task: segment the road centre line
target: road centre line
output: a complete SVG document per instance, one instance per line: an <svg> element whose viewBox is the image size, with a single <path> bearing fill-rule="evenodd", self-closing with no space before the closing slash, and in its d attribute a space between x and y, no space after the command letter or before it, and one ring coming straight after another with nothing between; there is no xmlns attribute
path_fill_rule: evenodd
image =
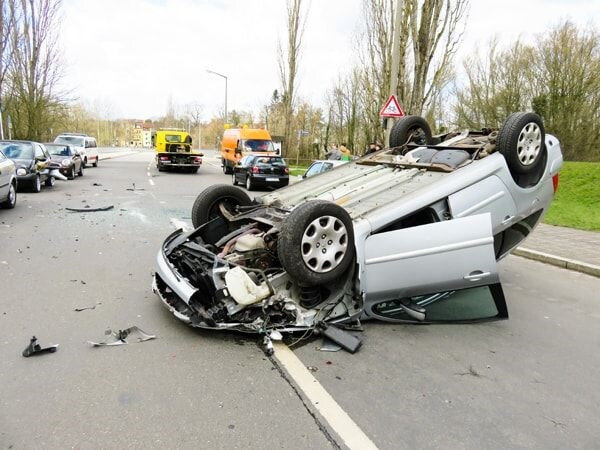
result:
<svg viewBox="0 0 600 450"><path fill-rule="evenodd" d="M357 449L364 450L378 448L316 379L309 371L298 357L284 343L276 342L274 346L274 357L285 370L290 377L328 424L350 449Z"/></svg>
<svg viewBox="0 0 600 450"><path fill-rule="evenodd" d="M154 186L155 184L154 180L150 179L148 180L150 185Z"/></svg>

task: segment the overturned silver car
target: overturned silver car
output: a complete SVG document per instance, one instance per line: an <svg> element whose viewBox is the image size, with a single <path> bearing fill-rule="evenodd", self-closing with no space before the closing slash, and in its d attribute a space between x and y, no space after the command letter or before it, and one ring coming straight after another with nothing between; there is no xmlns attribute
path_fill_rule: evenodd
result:
<svg viewBox="0 0 600 450"><path fill-rule="evenodd" d="M212 185L198 196L192 209L193 232L177 231L168 236L159 252L153 290L176 317L193 326L209 329L264 333L303 331L376 319L393 322L467 322L508 318L507 310L495 263L521 242L541 219L556 190L562 157L558 139L545 133L541 119L534 113L514 113L499 130L459 131L433 137L426 121L418 116L403 117L393 128L389 148L252 200L243 190L229 185Z"/></svg>

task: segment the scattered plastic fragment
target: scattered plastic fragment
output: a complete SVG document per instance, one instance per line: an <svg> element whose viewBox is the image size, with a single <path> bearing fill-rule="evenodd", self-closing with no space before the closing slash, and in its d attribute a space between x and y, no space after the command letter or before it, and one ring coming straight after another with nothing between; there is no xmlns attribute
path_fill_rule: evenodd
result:
<svg viewBox="0 0 600 450"><path fill-rule="evenodd" d="M321 345L317 348L317 350L325 352L335 352L339 351L343 348L342 347L336 343L326 338L323 338Z"/></svg>
<svg viewBox="0 0 600 450"><path fill-rule="evenodd" d="M110 205L105 207L89 208L72 208L68 207L64 209L74 212L91 212L106 211L110 210L114 208L114 205Z"/></svg>
<svg viewBox="0 0 600 450"><path fill-rule="evenodd" d="M360 347L362 343L361 339L347 331L341 329L333 325L322 322L320 322L317 326L320 332L326 337L339 345L350 353L355 353Z"/></svg>
<svg viewBox="0 0 600 450"><path fill-rule="evenodd" d="M137 342L144 342L156 338L156 336L148 334L135 325L129 328L115 332L108 328L105 332L105 336L109 336L105 340L105 342L98 342L88 341L88 343L94 347L105 346L112 346L128 344L130 339L137 340Z"/></svg>
<svg viewBox="0 0 600 450"><path fill-rule="evenodd" d="M91 185L96 186L102 186L102 184L100 183L95 182Z"/></svg>
<svg viewBox="0 0 600 450"><path fill-rule="evenodd" d="M91 306L82 307L74 308L74 311L79 312L86 310L92 310L96 308L96 306L102 304L101 302L97 302L97 303Z"/></svg>
<svg viewBox="0 0 600 450"><path fill-rule="evenodd" d="M58 344L49 346L50 347L43 348L37 343L37 339L34 335L30 341L29 345L23 350L22 355L25 357L47 353L52 353L57 352Z"/></svg>

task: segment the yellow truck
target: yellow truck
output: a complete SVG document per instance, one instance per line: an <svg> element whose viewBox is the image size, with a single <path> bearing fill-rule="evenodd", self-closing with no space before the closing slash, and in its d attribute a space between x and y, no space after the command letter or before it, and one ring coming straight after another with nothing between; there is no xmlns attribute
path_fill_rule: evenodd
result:
<svg viewBox="0 0 600 450"><path fill-rule="evenodd" d="M172 128L162 128L157 130L153 138L153 142L156 153L156 166L159 172L172 169L180 169L187 172L196 173L202 164L202 153L192 151L192 139L189 133L185 130Z"/></svg>

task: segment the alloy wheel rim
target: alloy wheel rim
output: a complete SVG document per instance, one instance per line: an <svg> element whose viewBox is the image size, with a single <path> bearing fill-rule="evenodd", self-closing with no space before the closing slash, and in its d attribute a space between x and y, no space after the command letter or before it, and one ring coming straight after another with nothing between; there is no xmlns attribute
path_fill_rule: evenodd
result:
<svg viewBox="0 0 600 450"><path fill-rule="evenodd" d="M246 188L249 190L251 186L251 180L249 176L247 176L246 181Z"/></svg>
<svg viewBox="0 0 600 450"><path fill-rule="evenodd" d="M519 135L517 142L517 155L520 162L525 166L529 166L535 162L541 150L542 144L541 128L534 122L530 122L523 127Z"/></svg>
<svg viewBox="0 0 600 450"><path fill-rule="evenodd" d="M9 199L10 205L14 205L16 201L16 194L14 186L12 183L9 189Z"/></svg>
<svg viewBox="0 0 600 450"><path fill-rule="evenodd" d="M42 190L41 189L41 181L40 176L37 176L36 179L36 191Z"/></svg>
<svg viewBox="0 0 600 450"><path fill-rule="evenodd" d="M348 233L345 225L339 218L332 216L321 216L310 223L306 228L302 237L301 246L301 250L302 258L307 267L318 273L326 273L336 268L342 261L346 253L348 245Z"/></svg>

